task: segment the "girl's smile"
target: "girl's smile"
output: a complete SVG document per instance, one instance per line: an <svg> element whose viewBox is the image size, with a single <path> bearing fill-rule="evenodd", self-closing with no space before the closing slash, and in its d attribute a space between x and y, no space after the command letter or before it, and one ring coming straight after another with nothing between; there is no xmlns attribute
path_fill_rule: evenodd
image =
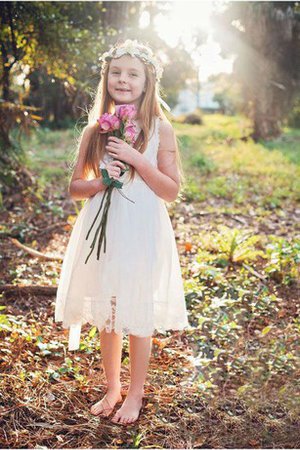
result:
<svg viewBox="0 0 300 450"><path fill-rule="evenodd" d="M127 92L132 92L128 89L118 88L115 90L122 93Z"/></svg>

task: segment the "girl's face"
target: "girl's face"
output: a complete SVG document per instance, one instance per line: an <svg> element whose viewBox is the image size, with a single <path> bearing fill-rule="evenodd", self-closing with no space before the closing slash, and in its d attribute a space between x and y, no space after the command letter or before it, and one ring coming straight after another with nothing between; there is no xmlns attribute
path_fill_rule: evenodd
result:
<svg viewBox="0 0 300 450"><path fill-rule="evenodd" d="M108 72L108 78L107 85L109 94L115 102L115 104L134 104L138 110L141 99L141 97L145 89L146 77L143 63L138 58L127 55L123 55L122 57L111 60Z"/></svg>

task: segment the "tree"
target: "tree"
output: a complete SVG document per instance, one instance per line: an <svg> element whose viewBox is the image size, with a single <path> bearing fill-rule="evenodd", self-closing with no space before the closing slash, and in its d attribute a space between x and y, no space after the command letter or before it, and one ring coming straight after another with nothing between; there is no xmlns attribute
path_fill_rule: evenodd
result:
<svg viewBox="0 0 300 450"><path fill-rule="evenodd" d="M241 97L240 86L236 83L232 83L232 75L225 73L221 73L216 75L211 75L208 80L213 83L215 95L214 94L213 100L218 102L223 113L231 115L236 113L242 109L241 101Z"/></svg>
<svg viewBox="0 0 300 450"><path fill-rule="evenodd" d="M152 26L155 15L161 12L161 6L153 2L24 2L13 1L1 3L0 36L0 86L2 90L2 100L0 104L1 136L1 144L7 155L6 164L13 155L13 147L19 145L10 138L9 133L23 122L28 130L30 124L37 124L37 120L43 119L43 123L52 124L56 127L65 126L65 121L81 118L92 98L100 76L99 56L117 39L136 38L150 44L154 51L159 51L163 56L167 65L162 82L163 92L167 94L171 107L175 101L179 90L192 70L191 58L181 45L175 49L169 48L167 44L157 36L153 27L149 26L143 30L138 28L141 11L148 9ZM33 115L33 121L28 119ZM40 111L36 113L36 106ZM168 67L169 62L173 63Z"/></svg>
<svg viewBox="0 0 300 450"><path fill-rule="evenodd" d="M253 120L253 138L257 140L261 138L266 139L280 135L283 122L288 114L294 99L300 87L300 18L298 2L233 2L223 11L215 14L214 19L216 25L215 38L219 41L224 53L235 53L237 57L234 66L234 75L242 87L245 112Z"/></svg>

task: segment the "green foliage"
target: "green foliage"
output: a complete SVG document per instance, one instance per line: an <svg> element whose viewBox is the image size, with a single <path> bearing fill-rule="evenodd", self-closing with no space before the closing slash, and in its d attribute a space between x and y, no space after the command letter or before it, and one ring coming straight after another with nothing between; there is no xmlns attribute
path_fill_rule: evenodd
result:
<svg viewBox="0 0 300 450"><path fill-rule="evenodd" d="M234 82L232 74L222 73L217 74L209 76L209 81L213 83L215 95L214 94L213 100L218 102L223 114L230 115L237 114L242 111L243 108L241 90L241 86Z"/></svg>
<svg viewBox="0 0 300 450"><path fill-rule="evenodd" d="M229 264L248 262L256 260L258 256L264 257L264 252L255 248L255 244L260 243L260 237L254 235L250 232L246 230L241 230L221 225L218 225L218 231L214 230L209 233L202 233L199 237L199 248L198 252L199 258L196 259L201 261L204 256L209 256L210 262L213 262L217 266L225 267Z"/></svg>
<svg viewBox="0 0 300 450"><path fill-rule="evenodd" d="M19 2L6 2L3 11L3 19L5 26L1 28L1 39L7 50L14 54L16 61L21 61L32 69L43 66L55 77L64 79L73 85L78 71L86 74L91 61L97 61L97 55L101 47L101 37L103 33L102 21L103 17L102 11L103 7L101 3L94 3L88 6L83 2L61 4L37 2L33 3ZM15 40L17 45L13 45Z"/></svg>
<svg viewBox="0 0 300 450"><path fill-rule="evenodd" d="M200 201L205 199L205 195L200 191L199 187L199 183L192 177L187 177L187 179L182 191L183 198L187 200L187 201L191 201L195 200Z"/></svg>
<svg viewBox="0 0 300 450"><path fill-rule="evenodd" d="M279 141L254 143L251 138L246 141L238 139L251 131L247 121L241 118L226 118L226 127L222 116L205 116L205 127L193 127L176 123L176 130L180 141L185 172L189 174L181 195L196 209L211 215L209 230L204 229L201 221L200 232L196 231L186 239L192 243L192 254L183 269L187 305L190 312L189 321L197 330L192 339L197 372L194 379L202 398L216 398L225 387L252 407L259 403L261 390L271 396L272 388L276 393L278 403L295 411L296 345L299 324L293 313L295 298L286 291L289 287L297 290L299 275L299 238L290 233L295 223L290 213L295 210L299 195L300 168L296 157L298 130L288 129ZM206 172L201 164L194 164L198 157L201 162L204 154L213 169ZM195 217L202 219L200 214L191 212L184 220L185 224L194 223ZM265 228L290 236L288 238L265 232ZM235 219L231 227L222 223L230 218ZM285 291L284 299L277 290ZM292 225L286 228L289 219Z"/></svg>
<svg viewBox="0 0 300 450"><path fill-rule="evenodd" d="M143 439L144 435L143 433L138 433L138 434L134 436L132 448L141 448L141 443Z"/></svg>
<svg viewBox="0 0 300 450"><path fill-rule="evenodd" d="M4 330L6 331L10 331L12 330L12 326L13 322L9 319L11 318L6 314L0 314L0 331ZM0 306L0 311L6 309L6 306Z"/></svg>
<svg viewBox="0 0 300 450"><path fill-rule="evenodd" d="M268 258L268 262L265 268L265 272L269 275L269 277L279 284L288 285L296 281L300 276L300 239L290 241L282 237L274 236L270 236L271 241L266 247L266 255Z"/></svg>
<svg viewBox="0 0 300 450"><path fill-rule="evenodd" d="M212 194L217 197L225 197L223 198L229 197L229 187L227 184L227 180L225 176L217 176L219 177L215 177L207 182L206 187L207 193Z"/></svg>
<svg viewBox="0 0 300 450"><path fill-rule="evenodd" d="M278 138L273 140L265 141L260 142L261 145L273 152L277 153L281 153L283 157L292 163L300 165L300 155L299 148L300 136L300 132L299 128L290 128L284 127L284 134ZM300 191L300 185L299 188Z"/></svg>
<svg viewBox="0 0 300 450"><path fill-rule="evenodd" d="M202 252L193 268L194 285L187 293L187 300L191 312L190 321L198 330L193 335L195 362L197 369L196 381L203 396L208 398L213 397L223 383L227 384L236 390L238 396L251 404L258 399L261 388L272 378L273 383L280 382L282 386L281 376L295 376L297 323L292 321L279 319L283 314L283 303L281 298L271 293L265 285L257 283L257 278L248 275L248 271L243 267L227 274L225 269L218 263L223 256L221 251L215 261L207 260ZM292 397L284 399L285 395L283 389L279 393L279 397L292 404ZM286 338L287 334L292 337L288 342Z"/></svg>
<svg viewBox="0 0 300 450"><path fill-rule="evenodd" d="M212 160L208 158L208 156L202 153L197 153L199 154L195 154L191 157L190 162L192 166L197 168L202 173L207 174L213 172L213 171L216 167L216 166Z"/></svg>
<svg viewBox="0 0 300 450"><path fill-rule="evenodd" d="M43 342L42 341L42 337L38 336L36 340L36 345L40 351L40 355L43 356L50 356L50 355L54 356L58 356L61 354L59 350L60 349L62 349L62 343L57 341Z"/></svg>
<svg viewBox="0 0 300 450"><path fill-rule="evenodd" d="M296 98L293 107L291 110L289 115L287 121L288 126L294 128L300 128L300 96L298 96L297 100Z"/></svg>
<svg viewBox="0 0 300 450"><path fill-rule="evenodd" d="M22 105L6 101L0 100L0 145L1 149L0 162L0 191L2 197L2 192L8 189L24 182L24 174L20 173L20 167L25 161L25 154L24 150L20 144L20 139L23 134L29 135L31 128L36 127L40 117L35 114L37 108L31 107L26 107Z"/></svg>
<svg viewBox="0 0 300 450"><path fill-rule="evenodd" d="M182 157L184 170L187 175L182 191L187 201L198 200L208 198L212 195L217 198L223 198L246 206L245 201L256 206L273 209L280 208L283 202L289 198L298 199L300 190L300 168L292 163L297 161L297 155L296 144L299 134L297 130L286 130L286 134L281 137L286 146L280 149L279 145L274 143L272 152L268 151L272 146L272 142L264 142L254 143L252 138L245 142L239 138L249 133L251 129L247 120L241 117L225 117L217 115L205 115L205 126L196 127L175 123L176 130ZM294 158L289 157L294 154Z"/></svg>
<svg viewBox="0 0 300 450"><path fill-rule="evenodd" d="M165 94L167 102L172 109L177 103L177 97L179 92L185 85L187 78L196 78L196 71L191 56L184 47L182 43L180 43L173 48L166 46L165 42L161 41L159 43L159 50L163 49L166 60L167 60L173 63L165 65L163 76L161 83L162 87L162 92Z"/></svg>
<svg viewBox="0 0 300 450"><path fill-rule="evenodd" d="M69 178L71 175L71 163L77 145L73 128L65 130L57 130L53 131L48 128L40 128L28 139L22 139L22 145L26 153L26 165L30 170L39 174L37 181L39 188L39 194L42 195L42 192L47 188L48 184L54 182L58 185L65 183L67 188ZM63 152L60 150L64 148Z"/></svg>
<svg viewBox="0 0 300 450"><path fill-rule="evenodd" d="M76 365L76 360L74 361L70 358L66 357L63 363L60 367L56 368L48 367L45 372L48 376L48 380L51 382L55 382L59 381L65 377L77 380L82 385L86 385L87 381L86 377L80 373L81 370L79 366Z"/></svg>

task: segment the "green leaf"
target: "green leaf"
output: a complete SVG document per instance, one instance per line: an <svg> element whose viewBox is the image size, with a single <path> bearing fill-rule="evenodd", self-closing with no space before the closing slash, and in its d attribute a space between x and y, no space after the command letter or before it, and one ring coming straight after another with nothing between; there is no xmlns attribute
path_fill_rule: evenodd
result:
<svg viewBox="0 0 300 450"><path fill-rule="evenodd" d="M264 328L261 333L262 335L266 335L270 331L272 327L270 326L268 326Z"/></svg>
<svg viewBox="0 0 300 450"><path fill-rule="evenodd" d="M94 328L93 326L89 332L89 337L92 338L94 337L97 332L97 328L95 325Z"/></svg>
<svg viewBox="0 0 300 450"><path fill-rule="evenodd" d="M108 186L110 186L112 184L113 180L111 177L110 179L107 169L101 169L101 173L103 178L103 183Z"/></svg>

